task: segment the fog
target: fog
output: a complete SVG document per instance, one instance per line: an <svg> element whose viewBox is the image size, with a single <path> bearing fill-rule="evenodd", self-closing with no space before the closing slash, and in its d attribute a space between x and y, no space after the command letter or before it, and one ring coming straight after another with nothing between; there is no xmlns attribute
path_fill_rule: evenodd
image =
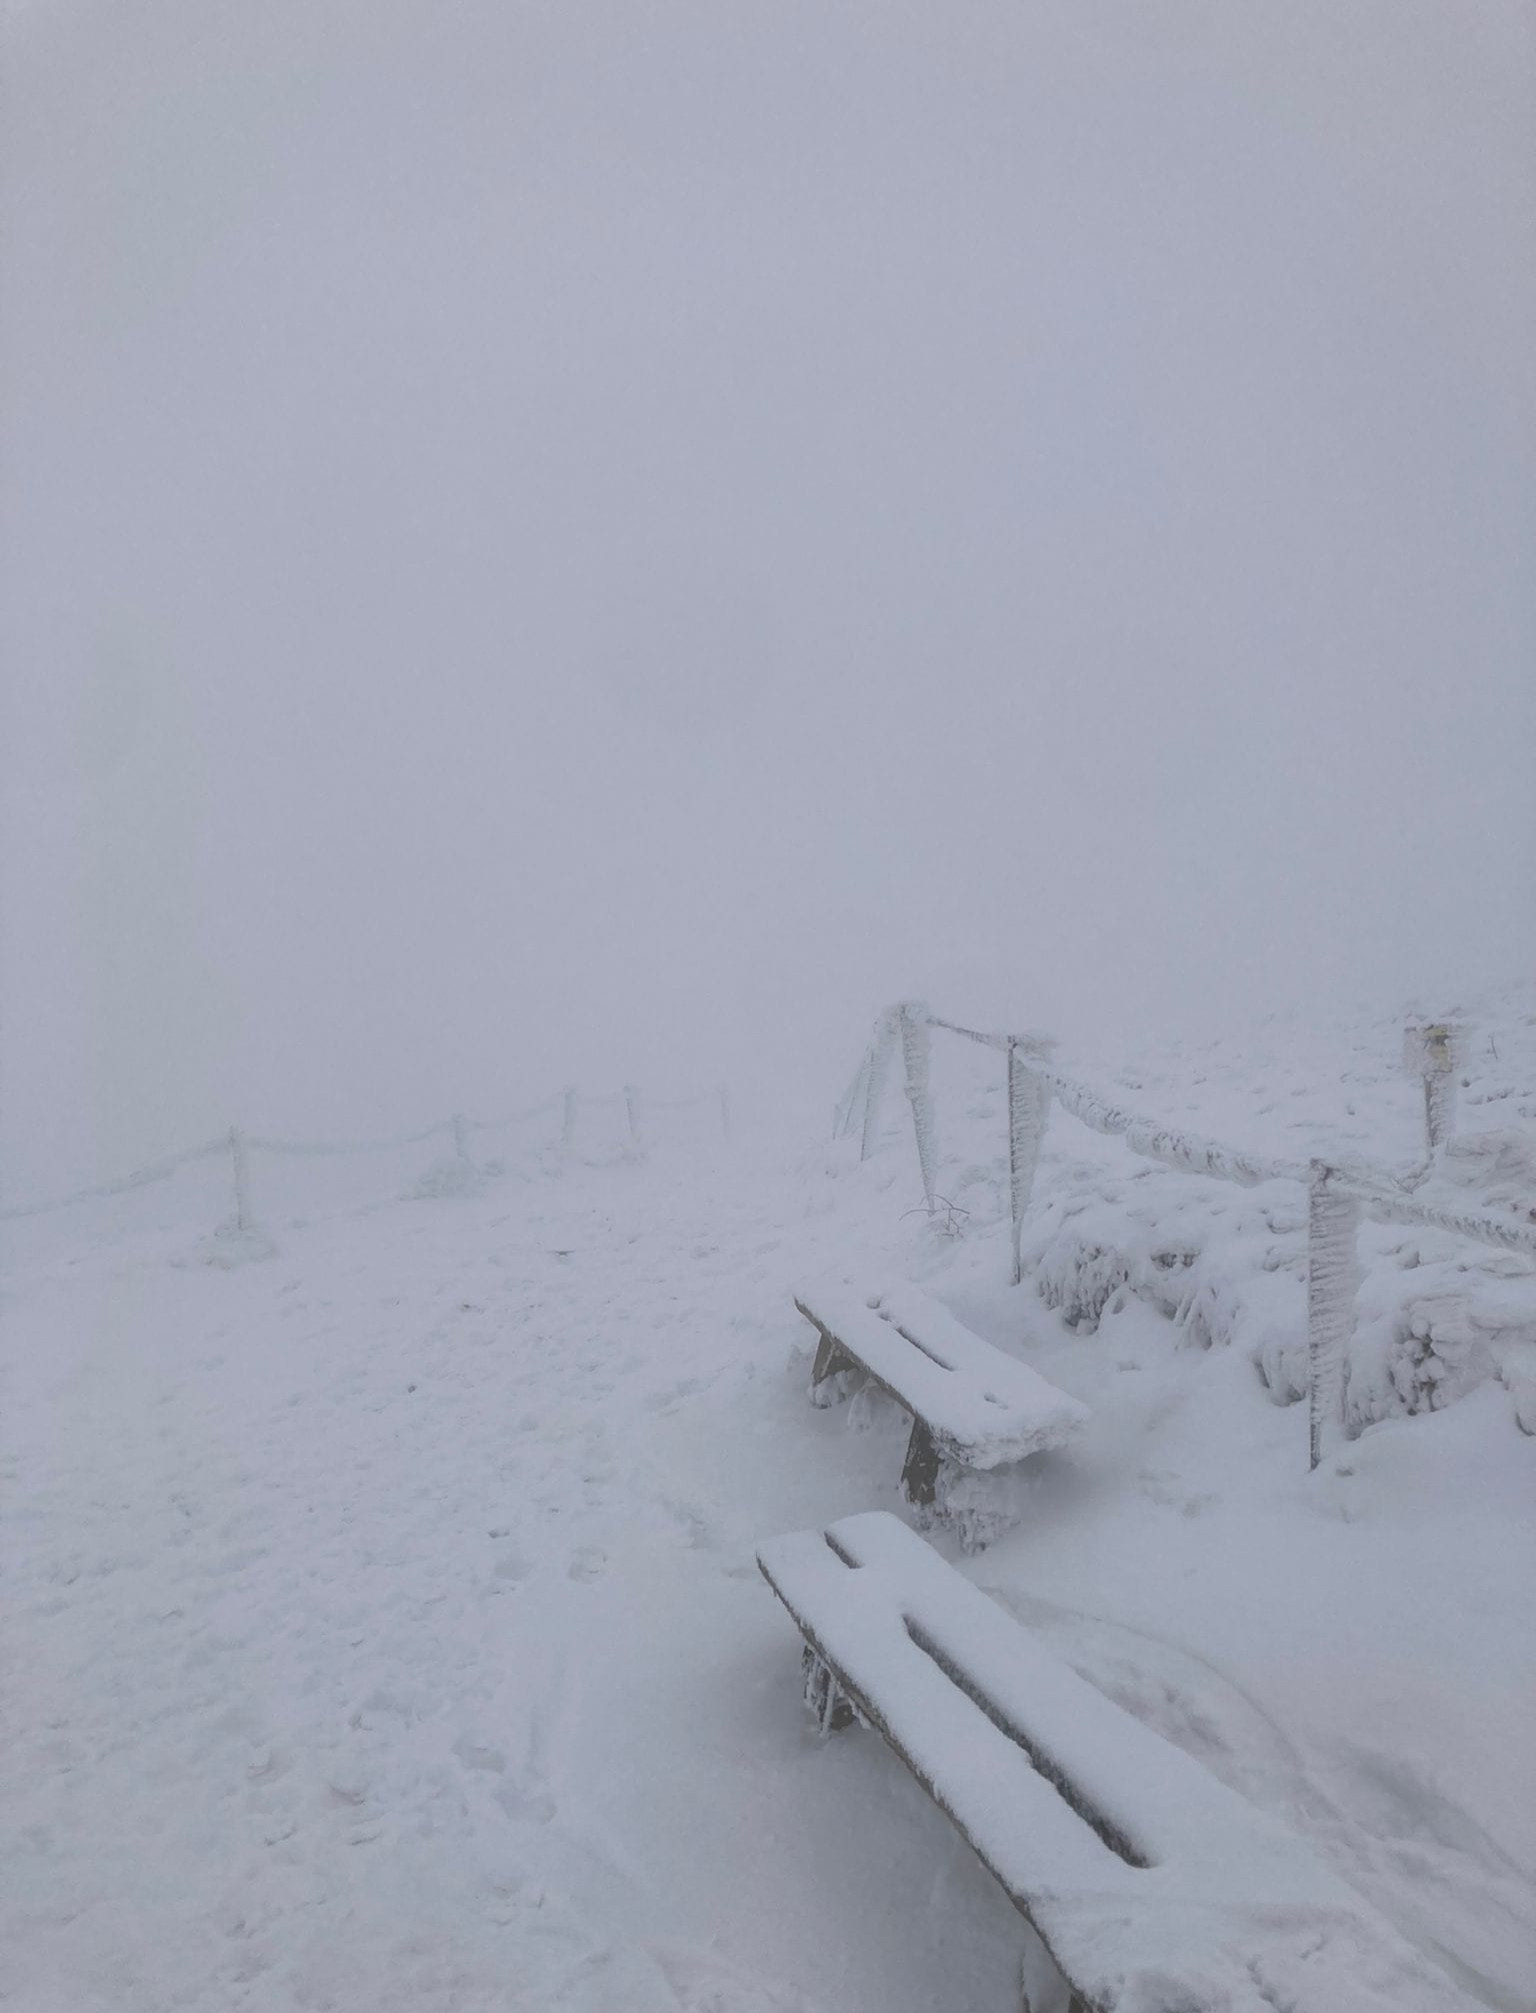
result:
<svg viewBox="0 0 1536 2013"><path fill-rule="evenodd" d="M566 1081L683 1093L729 1076L745 1109L836 1096L880 1004L899 995L1060 1031L1194 1027L1345 999L1455 998L1528 966L1536 945L1533 12L1511 0L1277 0L1271 5L1017 0L399 4L399 0L37 0L8 14L3 152L4 1185L9 1195L115 1171L239 1120L292 1133L380 1130L531 1099Z"/></svg>

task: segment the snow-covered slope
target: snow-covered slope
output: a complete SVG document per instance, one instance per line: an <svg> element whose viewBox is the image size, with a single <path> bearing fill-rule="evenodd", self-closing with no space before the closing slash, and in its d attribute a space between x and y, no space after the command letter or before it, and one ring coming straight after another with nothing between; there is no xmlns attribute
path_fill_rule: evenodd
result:
<svg viewBox="0 0 1536 2013"><path fill-rule="evenodd" d="M878 1740L858 1734L819 1748L801 1725L797 1639L752 1563L760 1539L867 1508L893 1507L903 1423L882 1401L817 1412L805 1400L811 1333L790 1304L793 1281L830 1268L917 1279L1004 1350L1041 1331L1030 1361L1093 1411L1079 1444L1039 1458L1012 1534L961 1568L1098 1686L1299 1831L1477 2002L1536 2008L1536 1771L1527 1695L1536 1657L1536 1440L1522 1434L1501 1368L1536 1340L1530 1270L1493 1254L1385 1229L1372 1239L1355 1408L1369 1429L1308 1476L1305 1419L1284 1398L1301 1316L1300 1226L1267 1191L1237 1192L1153 1169L1053 1118L1028 1243L1036 1278L1007 1287L995 1057L934 1049L946 1232L929 1227L893 1085L889 1138L863 1167L849 1142L781 1157L681 1150L642 1166L529 1165L470 1193L268 1219L275 1255L237 1267L206 1263L195 1220L32 1255L6 1281L3 1457L8 1620L0 2000L25 2012L504 2013L510 2008L687 2013L978 2013L1015 2004L1018 1918ZM1269 1053L1212 1050L1125 1069L1126 1096L1238 1144L1306 1151L1324 1137L1400 1165L1417 1157L1417 1114L1386 1024L1327 1045L1278 1028ZM1502 1135L1456 1157L1476 1189L1514 1192L1536 1106L1531 1007L1507 1002L1479 1022L1462 1125Z"/></svg>

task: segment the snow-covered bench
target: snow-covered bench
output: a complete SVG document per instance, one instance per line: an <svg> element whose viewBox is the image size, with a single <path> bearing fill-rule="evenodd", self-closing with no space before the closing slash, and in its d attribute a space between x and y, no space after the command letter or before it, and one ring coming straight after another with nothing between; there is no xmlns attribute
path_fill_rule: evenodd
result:
<svg viewBox="0 0 1536 2013"><path fill-rule="evenodd" d="M982 1539L995 1516L984 1492L966 1481L1065 1442L1090 1416L1085 1406L966 1328L941 1304L909 1285L870 1297L841 1282L820 1282L800 1289L794 1304L820 1335L812 1373L812 1400L823 1405L845 1392L860 1371L912 1414L913 1424L901 1476L902 1495L912 1505L956 1526L967 1549Z"/></svg>
<svg viewBox="0 0 1536 2013"><path fill-rule="evenodd" d="M1024 2013L1471 2013L1469 2002L1285 1827L1256 1809L1077 1675L894 1516L874 1511L764 1544L758 1565L803 1634L807 1700L825 1733L859 1720L877 1729L957 1827L1035 1931L1023 1969Z"/></svg>

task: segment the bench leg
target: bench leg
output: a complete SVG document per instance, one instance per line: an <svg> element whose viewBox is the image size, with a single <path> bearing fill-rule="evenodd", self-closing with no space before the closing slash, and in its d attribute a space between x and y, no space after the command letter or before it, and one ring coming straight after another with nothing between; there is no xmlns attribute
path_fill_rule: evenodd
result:
<svg viewBox="0 0 1536 2013"><path fill-rule="evenodd" d="M847 1374L855 1371L858 1367L834 1336L822 1330L813 1365L810 1394L812 1403L821 1409L848 1395L849 1379Z"/></svg>
<svg viewBox="0 0 1536 2013"><path fill-rule="evenodd" d="M1042 1946L1033 1943L1023 1962L1021 1973L1021 2013L1094 2013L1088 2003L1061 1974Z"/></svg>
<svg viewBox="0 0 1536 2013"><path fill-rule="evenodd" d="M1068 1998L1045 2001L1029 1997L1027 1991L1021 2002L1021 2013L1059 2013L1082 2013L1094 2013L1088 2002L1069 1988Z"/></svg>
<svg viewBox="0 0 1536 2013"><path fill-rule="evenodd" d="M823 1737L852 1725L856 1717L853 1706L837 1685L834 1674L822 1658L806 1643L802 1651L803 1695L806 1706L816 1721L818 1734Z"/></svg>
<svg viewBox="0 0 1536 2013"><path fill-rule="evenodd" d="M1008 1491L1006 1478L994 1471L974 1472L949 1461L941 1461L936 1480L932 1513L934 1519L955 1533L962 1553L971 1554L982 1549L1017 1519Z"/></svg>
<svg viewBox="0 0 1536 2013"><path fill-rule="evenodd" d="M920 1508L930 1506L934 1503L940 1462L940 1457L927 1427L921 1420L914 1419L900 1479L900 1489L903 1497L910 1505Z"/></svg>

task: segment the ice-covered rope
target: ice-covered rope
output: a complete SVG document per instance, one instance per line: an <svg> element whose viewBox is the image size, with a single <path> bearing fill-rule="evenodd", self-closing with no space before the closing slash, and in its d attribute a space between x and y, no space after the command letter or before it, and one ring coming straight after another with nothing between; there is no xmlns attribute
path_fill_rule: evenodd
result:
<svg viewBox="0 0 1536 2013"><path fill-rule="evenodd" d="M1126 1110L1084 1084L1040 1062L1029 1065L1049 1087L1058 1103L1090 1128L1107 1135L1124 1137L1135 1152L1183 1170L1247 1186L1277 1179L1308 1181L1309 1163L1255 1155L1197 1135L1182 1133L1173 1127Z"/></svg>
<svg viewBox="0 0 1536 2013"><path fill-rule="evenodd" d="M990 1047L1007 1050L1010 1043L1030 1054L1029 1067L1062 1107L1096 1132L1122 1137L1135 1152L1183 1171L1248 1186L1279 1179L1309 1184L1313 1173L1313 1162L1260 1155L1198 1136L1130 1111L1036 1056L1046 1044L1041 1036L1011 1036L971 1029L929 1014L928 1023ZM1438 1204L1415 1192L1426 1171L1419 1167L1402 1176L1363 1163L1325 1163L1336 1186L1346 1189L1377 1220L1434 1229L1536 1256L1536 1220Z"/></svg>
<svg viewBox="0 0 1536 2013"><path fill-rule="evenodd" d="M0 1220L13 1220L51 1212L85 1201L105 1198L132 1191L168 1178L182 1167L194 1161L228 1149L228 1135L222 1135L215 1139L168 1156L149 1164L116 1181L96 1184L61 1197L0 1210Z"/></svg>
<svg viewBox="0 0 1536 2013"><path fill-rule="evenodd" d="M1419 1193L1407 1193L1381 1171L1353 1166L1338 1168L1328 1165L1336 1185L1354 1195L1368 1215L1382 1221L1408 1226L1434 1229L1536 1256L1536 1223L1528 1213L1506 1217L1484 1210L1459 1208L1425 1200Z"/></svg>
<svg viewBox="0 0 1536 2013"><path fill-rule="evenodd" d="M1052 1038L1040 1033L1016 1035L1002 1034L973 1029L928 1013L926 1018L931 1026L955 1033L978 1044L1006 1051L1011 1043L1017 1048L1031 1054L1046 1054L1054 1045Z"/></svg>
<svg viewBox="0 0 1536 2013"><path fill-rule="evenodd" d="M559 1094L538 1104L510 1114L495 1120L467 1120L469 1129L477 1131L498 1130L529 1121L534 1118L552 1113L561 1107L563 1099Z"/></svg>
<svg viewBox="0 0 1536 2013"><path fill-rule="evenodd" d="M221 1153L252 1150L298 1157L332 1157L399 1150L451 1133L459 1143L463 1132L497 1130L563 1109L573 1117L575 1105L616 1108L629 1104L638 1093L589 1094L564 1091L533 1106L494 1120L446 1119L416 1130L383 1138L342 1141L304 1141L226 1132L214 1139L149 1163L117 1181L95 1184L47 1200L0 1209L0 1221L18 1220L133 1191L165 1179L189 1163ZM718 1098L724 1102L724 1088L687 1098L655 1101L656 1109L673 1110L697 1106Z"/></svg>
<svg viewBox="0 0 1536 2013"><path fill-rule="evenodd" d="M338 1156L360 1153L396 1150L421 1143L438 1135L452 1130L453 1120L444 1120L411 1133L364 1141L312 1142L294 1141L247 1135L245 1142L248 1147L265 1151L305 1157Z"/></svg>

